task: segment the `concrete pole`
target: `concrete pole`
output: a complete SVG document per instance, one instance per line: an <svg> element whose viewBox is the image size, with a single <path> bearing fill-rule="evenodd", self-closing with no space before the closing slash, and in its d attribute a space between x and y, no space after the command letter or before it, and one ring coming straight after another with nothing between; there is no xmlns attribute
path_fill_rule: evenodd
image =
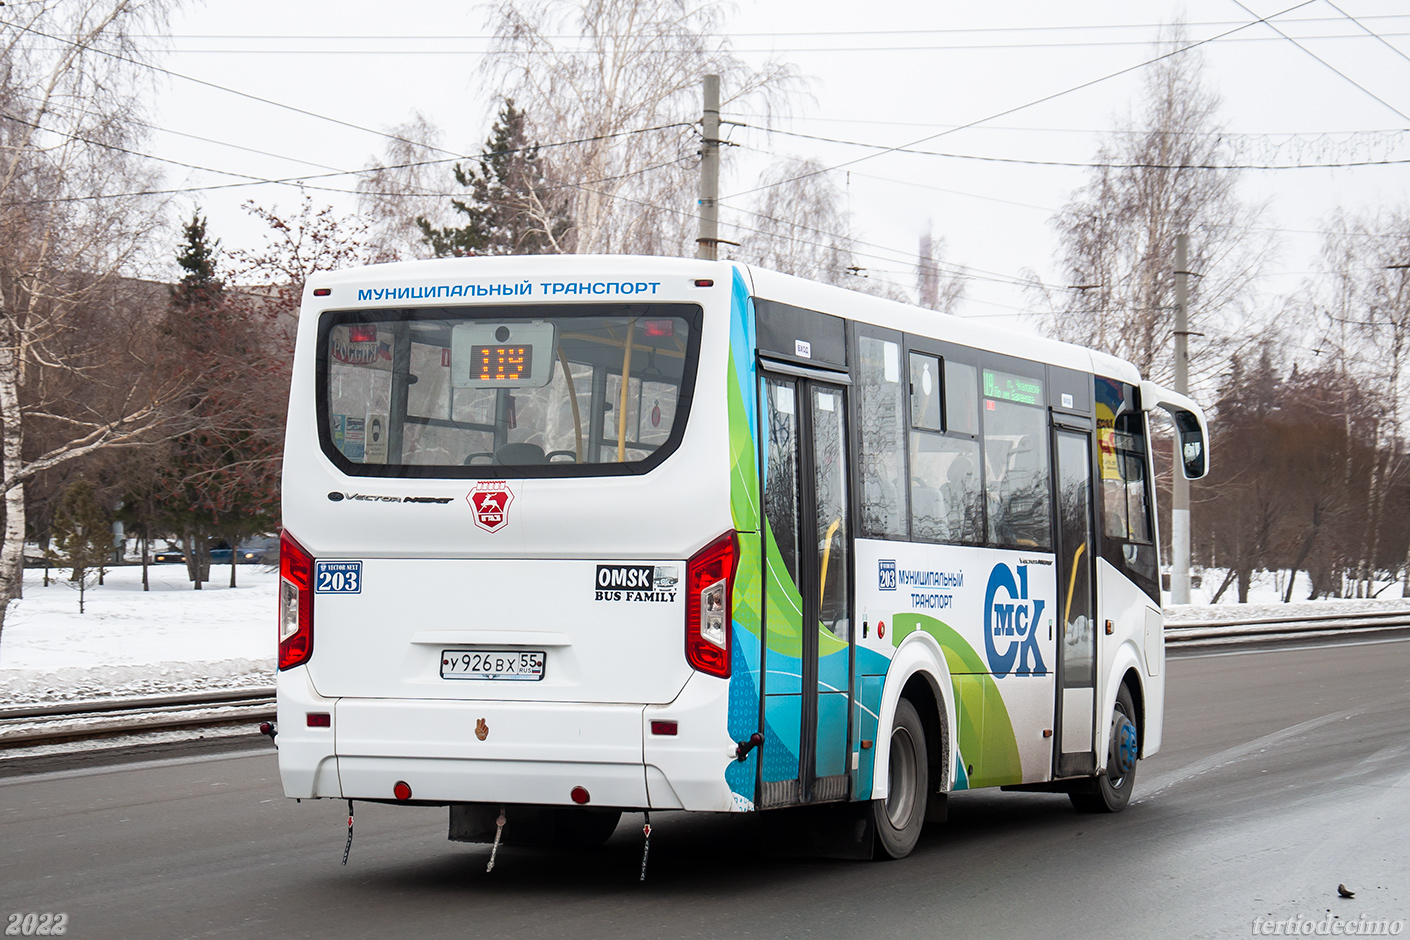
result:
<svg viewBox="0 0 1410 940"><path fill-rule="evenodd" d="M1173 446L1171 603L1176 604L1190 604L1190 560L1191 556L1190 499L1189 483L1182 471L1182 449L1177 435ZM1176 239L1175 286L1176 290L1174 390L1181 394L1188 394L1188 236L1180 233Z"/></svg>
<svg viewBox="0 0 1410 940"><path fill-rule="evenodd" d="M697 257L706 260L718 260L719 133L720 83L719 76L711 74L704 77L704 104L702 120L702 153L699 207L699 234L697 240Z"/></svg>

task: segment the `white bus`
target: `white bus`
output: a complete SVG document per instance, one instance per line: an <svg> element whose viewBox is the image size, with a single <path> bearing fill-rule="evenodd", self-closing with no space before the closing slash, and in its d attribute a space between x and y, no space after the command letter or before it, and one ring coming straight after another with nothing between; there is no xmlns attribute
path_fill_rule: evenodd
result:
<svg viewBox="0 0 1410 940"><path fill-rule="evenodd" d="M646 257L545 256L428 261L366 267L310 277L302 305L284 459L278 695L279 765L287 796L449 806L452 840L604 840L625 811L747 812L836 803L812 815L849 820L841 854L905 856L954 790L1000 786L1066 792L1080 810L1119 811L1130 797L1138 760L1160 748L1164 704L1164 645L1148 412L1160 406L1173 414L1185 476L1205 473L1208 435L1202 410L1112 356L734 263Z"/></svg>

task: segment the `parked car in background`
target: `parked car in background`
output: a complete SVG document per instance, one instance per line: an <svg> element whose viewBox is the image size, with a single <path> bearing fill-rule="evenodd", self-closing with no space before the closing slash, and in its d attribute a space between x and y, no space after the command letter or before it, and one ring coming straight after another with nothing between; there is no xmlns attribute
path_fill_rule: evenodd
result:
<svg viewBox="0 0 1410 940"><path fill-rule="evenodd" d="M278 560L278 538L271 536L259 536L236 543L237 564L276 564ZM232 549L224 540L211 543L208 550L210 563L214 565L229 565L232 559ZM184 563L185 559L184 550L177 548L170 548L157 552L151 557L154 563Z"/></svg>
<svg viewBox="0 0 1410 940"><path fill-rule="evenodd" d="M279 560L279 540L277 536L257 536L237 543L240 563L275 565Z"/></svg>

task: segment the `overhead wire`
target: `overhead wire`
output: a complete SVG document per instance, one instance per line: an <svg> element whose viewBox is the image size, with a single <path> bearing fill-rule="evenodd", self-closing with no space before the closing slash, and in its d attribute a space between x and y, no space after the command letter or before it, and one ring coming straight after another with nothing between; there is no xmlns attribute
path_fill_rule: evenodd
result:
<svg viewBox="0 0 1410 940"><path fill-rule="evenodd" d="M1345 19L1356 25L1400 57L1410 62L1410 56L1388 41L1384 35L1377 33L1358 19L1343 10L1330 0L1323 0L1326 5L1337 11Z"/></svg>
<svg viewBox="0 0 1410 940"><path fill-rule="evenodd" d="M828 143L872 149L885 152L1008 164L1096 169L1220 170L1253 170L1264 171L1351 168L1384 165L1398 165L1410 163L1410 159L1349 161L1308 164L1238 164L1123 162L1066 161L996 156L922 150L907 146L899 147L862 141L830 137L755 125L749 127L769 133Z"/></svg>
<svg viewBox="0 0 1410 940"><path fill-rule="evenodd" d="M8 26L46 39L92 52L138 67L261 103L377 136L447 154L453 154L453 151L361 125L250 93L174 71L157 65L107 50L81 44L60 36L55 36L25 25L0 20L0 25Z"/></svg>
<svg viewBox="0 0 1410 940"><path fill-rule="evenodd" d="M29 204L56 202L75 202L157 195L171 195L264 185L294 185L309 189L346 194L360 194L360 190L313 185L307 181L344 176L360 176L381 170L404 169L482 159L534 150L565 147L677 128L694 128L692 123L680 122L602 135L473 154L463 154L432 160L414 161L355 170L333 169L323 173L271 178L183 162L72 134L57 129L44 127L14 115L0 113L0 119L12 120L48 133L93 146L195 170L240 178L243 182L160 189L151 189L120 193L62 197L44 200L30 200ZM645 172L678 162L676 159L634 173ZM374 193L366 195L419 195L414 193ZM425 193L420 195L452 195L452 193Z"/></svg>
<svg viewBox="0 0 1410 940"><path fill-rule="evenodd" d="M1158 29L1169 23L1060 23L1014 26L976 27L952 27L842 30L730 31L727 36L737 38L769 38L781 36L941 35L987 33L1067 32L1089 30L1143 30ZM318 39L341 40L378 39L394 40L442 39L465 40L487 40L495 38L493 34L336 34L330 33L308 34L227 34L203 33L163 34L133 34L139 38L188 39L264 39L287 40ZM1286 23L1336 23L1340 17L1322 16L1286 17ZM1243 20L1205 20L1185 23L1190 27L1222 27L1239 25ZM1367 20L1410 20L1410 13L1385 13L1362 17ZM578 33L542 34L544 39L567 39L580 38ZM605 38L628 38L628 34L608 33ZM681 37L696 35L682 32Z"/></svg>
<svg viewBox="0 0 1410 940"><path fill-rule="evenodd" d="M1410 120L1410 116L1353 79L1348 75L1328 62L1274 24L1265 20L1263 22L1285 39L1320 63L1376 101L1406 120ZM1240 0L1232 0L1233 3L1252 15L1257 15Z"/></svg>
<svg viewBox="0 0 1410 940"><path fill-rule="evenodd" d="M1008 50L1040 51L1047 50L1136 47L1149 45L1149 40L1133 38L1080 40L1045 42L1006 42L892 45L798 45L751 48L731 46L730 52L738 55L761 54L781 54L802 55L823 53L926 52L986 52ZM176 47L173 51L177 55L304 56L484 56L492 53L489 48L435 48L413 47L395 49L377 48L305 48L301 47L251 48ZM598 51L590 47L576 48L555 48L523 50L523 54L534 56L595 55ZM1345 32L1300 37L1320 41L1365 39L1364 33ZM1276 36L1235 36L1228 39L1227 43L1269 43L1282 41ZM454 41L451 37L426 37L421 39L406 38L405 42ZM1406 31L1387 34L1398 38L1410 35Z"/></svg>
<svg viewBox="0 0 1410 940"><path fill-rule="evenodd" d="M1164 132L1172 136L1188 136L1203 137L1216 135L1228 139L1274 139L1294 137L1315 137L1369 135L1399 135L1410 134L1410 127L1358 129L1338 131L1267 131L1257 132L1168 130ZM1008 132L1039 133L1140 135L1147 132L1139 128L1107 128L1045 127L986 124L982 127L973 129ZM828 117L817 114L795 119L805 123L834 123L905 127L922 127L942 130L957 129L960 125L941 124L931 121L902 121L852 117ZM760 119L768 116L757 112L736 112L731 115L748 119Z"/></svg>
<svg viewBox="0 0 1410 940"><path fill-rule="evenodd" d="M1246 23L1211 37L1193 42L1139 63L1007 109L936 134L926 136L891 149L911 147L1027 109L1145 67L1191 50L1266 21L1270 17L1261 17L1250 23ZM810 173L773 183L769 186L783 185L824 171L844 168L888 152L884 150ZM1270 16L1277 17L1309 5L1317 0L1302 0L1298 3ZM767 187L756 188L731 194L729 198L745 195Z"/></svg>

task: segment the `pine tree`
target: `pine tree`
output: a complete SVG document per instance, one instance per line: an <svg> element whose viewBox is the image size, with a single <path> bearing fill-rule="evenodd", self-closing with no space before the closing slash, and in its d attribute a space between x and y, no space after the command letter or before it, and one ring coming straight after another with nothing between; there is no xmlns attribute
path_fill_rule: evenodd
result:
<svg viewBox="0 0 1410 940"><path fill-rule="evenodd" d="M224 285L217 273L215 260L220 244L219 240L207 242L207 220L197 212L183 229L185 241L177 251L176 260L179 267L185 272L179 282L170 288L172 307L183 312L212 309L218 306L224 295Z"/></svg>
<svg viewBox="0 0 1410 940"><path fill-rule="evenodd" d="M464 225L435 228L423 217L416 222L437 257L457 256L558 253L570 225L564 197L547 181L547 167L537 145L528 143L525 131L525 112L516 109L512 100L506 99L476 168L453 167L457 183L470 191L468 199L452 199L453 208L467 219Z"/></svg>
<svg viewBox="0 0 1410 940"><path fill-rule="evenodd" d="M185 275L172 289L166 328L179 369L190 373L189 427L172 441L167 449L168 459L156 483L167 524L181 536L190 580L198 591L210 579L209 540L220 535L234 547L237 539L272 526L271 495L278 490L271 476L267 451L270 437L264 410L254 404L263 394L253 375L253 363L264 357L265 334L248 298L229 294L215 264L220 241L209 239L205 220L197 215L183 228L185 239L175 256ZM235 580L235 560L232 556L231 587Z"/></svg>
<svg viewBox="0 0 1410 940"><path fill-rule="evenodd" d="M98 503L94 489L86 479L79 478L66 489L56 512L52 528L54 536L53 545L62 560L66 560L73 573L69 583L79 591L79 611L83 614L86 589L100 578L112 549L111 523L108 515Z"/></svg>

